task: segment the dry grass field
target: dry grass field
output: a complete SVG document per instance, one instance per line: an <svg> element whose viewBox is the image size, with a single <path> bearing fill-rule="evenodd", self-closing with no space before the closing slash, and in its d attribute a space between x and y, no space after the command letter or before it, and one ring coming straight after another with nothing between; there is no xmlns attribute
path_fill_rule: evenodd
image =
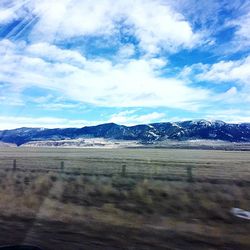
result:
<svg viewBox="0 0 250 250"><path fill-rule="evenodd" d="M227 250L250 249L250 221L234 217L230 212L232 207L238 207L246 210L250 210L250 153L246 151L228 151L165 149L82 149L36 148L0 148L0 244L9 244L26 243L38 245L46 249L212 249L223 249Z"/></svg>

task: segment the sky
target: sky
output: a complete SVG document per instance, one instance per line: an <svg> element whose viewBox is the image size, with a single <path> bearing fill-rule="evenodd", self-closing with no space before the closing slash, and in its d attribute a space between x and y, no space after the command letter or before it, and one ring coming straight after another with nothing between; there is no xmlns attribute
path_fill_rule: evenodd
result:
<svg viewBox="0 0 250 250"><path fill-rule="evenodd" d="M0 129L10 129L18 127L80 127L110 122L127 125L196 119L220 120L237 123L250 121L250 0L92 0L0 0Z"/></svg>

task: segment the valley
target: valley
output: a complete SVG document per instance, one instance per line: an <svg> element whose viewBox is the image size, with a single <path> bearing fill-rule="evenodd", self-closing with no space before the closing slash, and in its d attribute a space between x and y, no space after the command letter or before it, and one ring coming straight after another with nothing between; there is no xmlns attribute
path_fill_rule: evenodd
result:
<svg viewBox="0 0 250 250"><path fill-rule="evenodd" d="M249 221L235 217L230 210L235 207L247 210L250 205L249 187L250 173L250 157L248 152L238 151L135 148L100 149L21 147L1 147L0 152L0 224L1 233L0 244L31 244L40 246L44 249L121 249L156 249L214 249L245 250L250 248L249 233Z"/></svg>

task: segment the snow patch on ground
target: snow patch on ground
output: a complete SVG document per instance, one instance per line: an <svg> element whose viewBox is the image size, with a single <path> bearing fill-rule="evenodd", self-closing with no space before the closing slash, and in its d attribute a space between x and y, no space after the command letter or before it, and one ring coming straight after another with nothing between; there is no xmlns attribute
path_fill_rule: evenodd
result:
<svg viewBox="0 0 250 250"><path fill-rule="evenodd" d="M136 141L115 140L110 140L103 138L81 138L77 139L57 140L39 141L35 141L26 143L20 146L23 147L55 147L74 148L117 148L136 147L141 146L143 145Z"/></svg>
<svg viewBox="0 0 250 250"><path fill-rule="evenodd" d="M248 220L250 220L250 211L248 211L238 208L232 208L231 211L232 214L237 217L240 218Z"/></svg>
<svg viewBox="0 0 250 250"><path fill-rule="evenodd" d="M16 147L16 144L9 143L5 143L0 141L0 147Z"/></svg>

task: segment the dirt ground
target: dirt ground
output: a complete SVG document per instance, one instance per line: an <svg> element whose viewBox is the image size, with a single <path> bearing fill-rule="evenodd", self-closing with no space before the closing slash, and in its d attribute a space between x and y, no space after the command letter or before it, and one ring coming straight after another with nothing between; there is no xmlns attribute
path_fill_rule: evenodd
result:
<svg viewBox="0 0 250 250"><path fill-rule="evenodd" d="M249 244L239 244L235 242L232 234L232 238L205 237L198 234L188 233L179 234L173 231L156 228L155 229L144 227L137 229L106 225L94 222L78 223L71 224L59 222L38 221L28 220L17 218L2 218L0 221L1 236L0 241L1 245L8 244L30 244L38 246L45 250L56 249L68 250L69 249L106 249L108 250L117 249L188 249L192 250L205 249L216 250L214 249L236 250L249 250ZM235 224L232 229L241 231L241 221ZM232 228L232 225L227 226Z"/></svg>

